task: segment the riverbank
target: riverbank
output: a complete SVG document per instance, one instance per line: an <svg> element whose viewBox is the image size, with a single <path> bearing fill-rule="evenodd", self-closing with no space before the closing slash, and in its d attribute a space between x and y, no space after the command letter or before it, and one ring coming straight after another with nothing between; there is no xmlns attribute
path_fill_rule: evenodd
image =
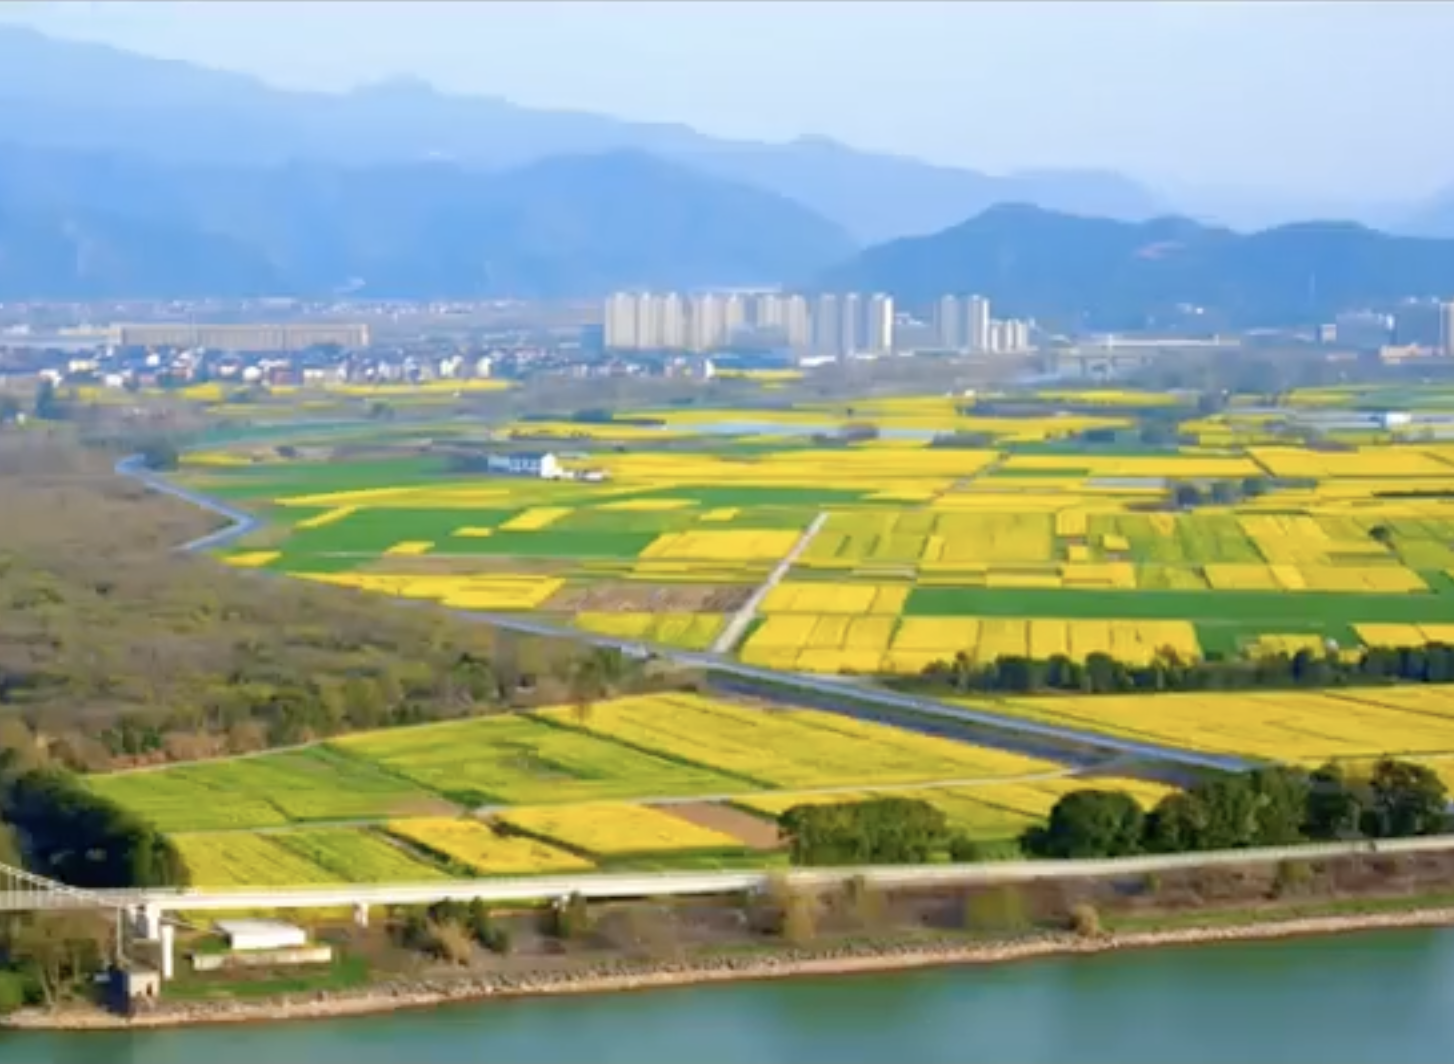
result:
<svg viewBox="0 0 1454 1064"><path fill-rule="evenodd" d="M485 999L625 992L725 982L855 975L957 965L999 964L1045 957L1095 954L1117 951L1345 934L1352 932L1454 926L1454 906L1393 912L1351 913L1225 925L1081 935L1066 933L978 944L947 943L784 950L767 953L707 956L681 962L624 962L596 964L579 970L453 978L377 984L364 989L252 1000L162 1003L153 1010L127 1018L93 1008L22 1010L3 1019L5 1028L37 1030L109 1030L237 1023L266 1023L365 1015Z"/></svg>

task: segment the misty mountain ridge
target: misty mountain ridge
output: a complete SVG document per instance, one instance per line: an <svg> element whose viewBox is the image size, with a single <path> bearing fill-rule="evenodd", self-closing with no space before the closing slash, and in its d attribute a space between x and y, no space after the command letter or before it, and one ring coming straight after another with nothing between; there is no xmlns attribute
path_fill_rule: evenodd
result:
<svg viewBox="0 0 1454 1064"><path fill-rule="evenodd" d="M302 161L280 166L168 165L127 155L0 147L0 297L13 299L195 296L326 295L362 279L358 294L404 298L517 296L544 298L599 295L618 288L765 284L821 268L852 253L855 245L839 227L784 197L705 175L641 152L623 151L549 158L486 174L440 160L348 167Z"/></svg>
<svg viewBox="0 0 1454 1064"><path fill-rule="evenodd" d="M482 169L506 169L552 155L638 150L788 197L836 222L862 243L940 229L999 202L1029 200L1051 208L1144 219L1166 208L1146 187L1119 174L1048 170L1000 176L847 147L826 137L806 136L784 143L737 141L707 136L681 124L628 121L584 112L527 108L496 97L446 94L414 74L392 77L341 94L280 90L250 76L144 56L103 45L56 39L28 29L0 25L0 142L142 154L169 162L279 165L298 160L351 165L371 165L440 157Z"/></svg>
<svg viewBox="0 0 1454 1064"><path fill-rule="evenodd" d="M926 237L904 238L875 246L814 278L814 285L837 290L886 291L908 304L924 306L944 292L977 292L990 298L997 314L1034 317L1070 328L1142 328L1174 321L1186 306L1207 309L1211 324L1236 327L1317 323L1349 307L1387 305L1409 296L1454 296L1454 240L1398 236L1346 221L1302 221L1245 234L1175 215L1138 223L1077 216L1016 203L995 207L961 224Z"/></svg>

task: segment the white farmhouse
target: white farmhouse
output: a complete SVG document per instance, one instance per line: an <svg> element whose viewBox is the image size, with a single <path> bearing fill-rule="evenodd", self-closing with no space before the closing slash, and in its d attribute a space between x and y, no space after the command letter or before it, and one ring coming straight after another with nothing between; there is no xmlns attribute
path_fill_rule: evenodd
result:
<svg viewBox="0 0 1454 1064"><path fill-rule="evenodd" d="M563 474L557 455L549 452L514 452L516 453L492 454L487 457L487 468L490 472L511 475L535 477L545 479L559 479Z"/></svg>

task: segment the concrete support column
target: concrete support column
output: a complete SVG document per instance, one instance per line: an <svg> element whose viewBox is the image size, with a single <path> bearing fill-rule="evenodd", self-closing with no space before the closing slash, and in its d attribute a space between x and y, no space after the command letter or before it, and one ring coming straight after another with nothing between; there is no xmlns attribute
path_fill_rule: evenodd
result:
<svg viewBox="0 0 1454 1064"><path fill-rule="evenodd" d="M160 909L154 905L144 905L136 911L136 930L139 937L148 941L157 941L159 936L162 923Z"/></svg>
<svg viewBox="0 0 1454 1064"><path fill-rule="evenodd" d="M369 925L369 907L367 903L359 902L354 904L354 921L356 925L361 928L367 928Z"/></svg>
<svg viewBox="0 0 1454 1064"><path fill-rule="evenodd" d="M164 981L173 979L174 974L174 942L175 928L170 924L162 924L160 928L160 943L161 977Z"/></svg>

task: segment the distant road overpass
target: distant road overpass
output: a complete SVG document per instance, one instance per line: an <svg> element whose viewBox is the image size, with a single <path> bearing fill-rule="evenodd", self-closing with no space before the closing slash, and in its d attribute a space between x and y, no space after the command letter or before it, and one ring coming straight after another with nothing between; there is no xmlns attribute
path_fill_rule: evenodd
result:
<svg viewBox="0 0 1454 1064"><path fill-rule="evenodd" d="M699 669L741 679L780 686L942 721L974 726L1007 735L1064 746L1071 745L1198 771L1243 772L1259 764L1248 758L1186 750L1034 721L863 684L849 684L839 677L816 676L748 665L721 654L655 645L546 624L521 615L452 610L453 614L519 633L574 641L617 650L638 657L653 655ZM160 492L197 506L230 521L230 525L184 545L179 549L195 552L219 548L262 527L262 521L235 506L174 483L146 466L140 455L121 460L115 471ZM261 570L249 570L260 575L274 575Z"/></svg>

